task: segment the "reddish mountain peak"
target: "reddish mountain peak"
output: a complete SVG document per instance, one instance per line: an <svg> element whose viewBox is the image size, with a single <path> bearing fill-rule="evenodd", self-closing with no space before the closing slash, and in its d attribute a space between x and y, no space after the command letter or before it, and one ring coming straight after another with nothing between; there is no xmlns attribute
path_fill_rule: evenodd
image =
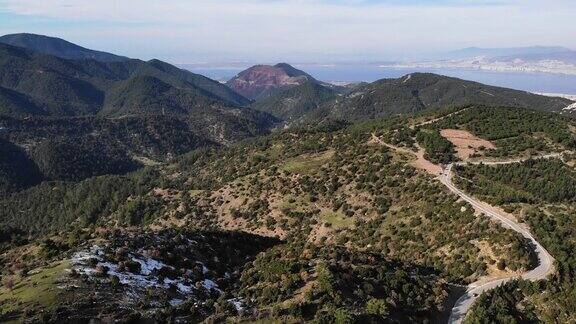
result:
<svg viewBox="0 0 576 324"><path fill-rule="evenodd" d="M287 64L284 63L273 66L267 65L257 65L243 71L226 83L233 89L246 97L253 99L264 97L269 95L276 90L299 85L309 80L313 80L313 78L304 72L296 69Z"/></svg>

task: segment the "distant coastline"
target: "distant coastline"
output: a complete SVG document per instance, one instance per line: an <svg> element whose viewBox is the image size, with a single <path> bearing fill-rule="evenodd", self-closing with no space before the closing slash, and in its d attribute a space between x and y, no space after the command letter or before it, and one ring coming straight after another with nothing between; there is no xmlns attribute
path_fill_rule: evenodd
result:
<svg viewBox="0 0 576 324"><path fill-rule="evenodd" d="M505 87L537 93L550 93L572 95L576 95L576 75L535 72L508 72L472 69L440 68L383 68L378 64L359 63L357 64L293 64L298 68L303 69L319 80L332 83L341 84L364 82L371 82L385 78L396 78L415 72L429 72L483 83L495 86ZM180 64L179 67L198 73L222 82L227 81L243 69L239 65L227 64L216 64L212 66L208 64L197 65L193 64ZM247 62L243 68L250 67Z"/></svg>

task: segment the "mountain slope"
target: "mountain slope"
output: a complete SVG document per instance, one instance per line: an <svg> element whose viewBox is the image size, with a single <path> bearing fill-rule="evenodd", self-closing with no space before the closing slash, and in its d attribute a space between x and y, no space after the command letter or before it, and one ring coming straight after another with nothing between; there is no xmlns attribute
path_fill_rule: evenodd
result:
<svg viewBox="0 0 576 324"><path fill-rule="evenodd" d="M198 88L210 94L216 98L222 99L236 106L245 106L250 104L250 100L217 81L211 79L204 76L187 71L162 61L158 60L152 60L147 63L151 67L166 74L170 75L177 79L181 80Z"/></svg>
<svg viewBox="0 0 576 324"><path fill-rule="evenodd" d="M136 169L145 164L154 164L164 162L195 149L229 144L246 138L264 134L274 121L271 116L254 110L239 108L222 108L218 109L206 109L187 116L161 115L137 116L125 116L121 118L83 117L57 118L33 117L24 119L0 117L0 192L14 191L37 184L41 180L58 180L75 181L106 174L123 174Z"/></svg>
<svg viewBox="0 0 576 324"><path fill-rule="evenodd" d="M63 39L41 35L24 33L4 35L0 37L0 43L10 44L9 45L21 47L41 53L55 56L66 59L78 60L89 59L105 62L116 62L129 60L129 58L99 51L91 50L69 42Z"/></svg>
<svg viewBox="0 0 576 324"><path fill-rule="evenodd" d="M333 90L313 81L308 81L300 85L286 89L280 90L274 94L268 97L255 102L249 107L266 112L284 121L291 121L299 118L308 112L317 108L322 104L335 98L337 94Z"/></svg>
<svg viewBox="0 0 576 324"><path fill-rule="evenodd" d="M0 194L4 195L9 192L21 189L39 183L43 177L35 164L29 157L23 149L0 137Z"/></svg>
<svg viewBox="0 0 576 324"><path fill-rule="evenodd" d="M410 119L406 117L360 125L334 131L288 130L222 149L197 150L174 162L123 176L100 177L73 184L47 183L0 200L0 222L32 233L50 233L57 230L63 231L74 225L99 227L86 235L79 234L79 244L53 252L66 260L77 251L97 256L101 253L89 251L94 244L104 247L104 229L125 234L141 225L144 232L134 234L134 243L113 239L112 247L90 266L85 257L81 272L97 283L90 291L98 298L106 298L111 306L106 309L120 319L127 317L119 312L126 292L141 291L126 278L132 273L153 281L142 286L155 289L151 298L165 294L176 305L181 321L194 322L198 314L225 321L233 317L248 322L289 320L296 322L336 322L344 316L352 322L380 323L441 322L455 294L452 284L465 284L491 274L512 274L531 266L529 250L521 236L489 222L488 218L476 216L471 206L449 193L434 178L415 168L403 155L373 140L375 133L384 138L397 135L400 127L408 128ZM239 231L282 238L282 244L261 253L238 271L231 270L222 256L215 259L209 249L201 249L195 238L168 238L169 247L154 234L164 227L187 228ZM156 277L166 276L170 281L202 289L202 280L213 277L215 268L229 272L231 281L213 280L225 294L205 295L195 290L192 298L181 297L178 286L158 285ZM57 310L63 320L81 312L77 303L68 303L62 298ZM142 297L142 304L129 309L139 313L150 312L158 302ZM142 271L148 263L143 255L175 266ZM129 262L117 268L124 255L138 256L143 268L132 267ZM189 304L207 300L207 296L218 303L206 303L202 313ZM200 265L188 253L201 250L205 252ZM77 283L66 274L56 285ZM62 235L54 238L57 247L71 239ZM245 312L226 306L227 300L240 304ZM83 288L65 291L87 298ZM36 258L27 257L27 267L34 270ZM123 289L116 289L113 275L119 276ZM497 270L496 263L501 259L507 260L504 269ZM13 296L10 291L0 290L0 298ZM140 254L139 248L144 246L152 252ZM440 116L420 116L424 121ZM9 299L8 305L17 305L18 300ZM279 308L273 314L265 313L273 307ZM224 249L237 248L232 241ZM86 242L82 237L95 238L94 242ZM106 263L109 273L102 269Z"/></svg>
<svg viewBox="0 0 576 324"><path fill-rule="evenodd" d="M428 109L434 109L449 106L463 106L473 104L491 106L503 106L529 108L547 111L560 111L572 103L569 99L541 96L522 91L490 86L475 82L449 77L427 73L414 73L397 79L383 79L359 88L340 99L326 104L309 114L308 119L329 118L358 121L383 117L398 114L419 112Z"/></svg>
<svg viewBox="0 0 576 324"><path fill-rule="evenodd" d="M139 75L122 82L110 92L105 102L104 107L99 114L106 115L151 114L157 113L180 114L185 114L192 113L196 110L209 107L218 103L218 99L212 99L198 91L187 91L183 89L170 86L169 84L155 77L144 75Z"/></svg>
<svg viewBox="0 0 576 324"><path fill-rule="evenodd" d="M120 62L101 62L93 60L67 60L0 43L0 87L13 91L12 98L27 98L29 103L17 99L20 104L12 107L9 115L30 115L43 114L55 116L73 116L98 114L110 102L114 103L123 102L125 106L119 108L130 110L139 102L123 101L121 92L142 94L140 101L152 100L140 86L150 86L145 82L126 82L133 79L142 81L149 77L159 79L167 88L167 96L176 95L166 102L177 103L177 110L167 105L168 110L183 113L188 111L186 105L190 105L191 101L179 101L177 97L186 96L194 99L193 105L202 105L208 102L215 102L222 106L241 106L247 104L249 101L218 82L177 68L157 60L146 62L138 60L131 60ZM140 113L153 113L149 110L144 110ZM156 113L161 113L163 109L159 109ZM17 107L21 107L17 111L13 111ZM118 110L116 106L111 110Z"/></svg>
<svg viewBox="0 0 576 324"><path fill-rule="evenodd" d="M37 115L45 115L46 111L42 107L36 103L30 98L23 94L6 88L0 87L0 115L16 116Z"/></svg>

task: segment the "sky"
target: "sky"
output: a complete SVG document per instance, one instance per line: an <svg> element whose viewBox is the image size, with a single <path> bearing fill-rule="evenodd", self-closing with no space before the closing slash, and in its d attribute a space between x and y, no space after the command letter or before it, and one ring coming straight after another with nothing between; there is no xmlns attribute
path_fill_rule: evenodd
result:
<svg viewBox="0 0 576 324"><path fill-rule="evenodd" d="M539 45L548 46L561 46L576 49L576 0L276 0L53 0L0 0L0 34L27 32L59 37L86 47L142 59L158 58L175 63L186 64L218 62L269 62L284 61L301 62L384 61L416 58L422 55L469 47L513 47Z"/></svg>

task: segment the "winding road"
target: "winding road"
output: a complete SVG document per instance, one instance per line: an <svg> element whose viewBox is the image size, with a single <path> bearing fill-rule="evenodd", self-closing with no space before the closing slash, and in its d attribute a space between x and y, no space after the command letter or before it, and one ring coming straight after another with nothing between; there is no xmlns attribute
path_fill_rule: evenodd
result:
<svg viewBox="0 0 576 324"><path fill-rule="evenodd" d="M479 281L469 284L466 291L456 302L451 312L448 322L450 324L462 323L467 313L472 306L474 302L481 294L502 284L517 278L534 281L544 279L554 271L554 259L550 254L533 236L529 231L528 227L515 221L514 217L497 208L479 200L467 194L456 187L452 180L453 174L452 170L454 165L478 164L495 165L518 163L531 159L553 158L561 157L561 153L552 154L522 158L504 161L479 161L450 164L443 168L430 162L425 159L426 164L434 166L433 168L429 167L423 169L433 175L445 186L453 193L457 195L462 199L472 205L475 210L501 223L504 227L515 231L519 233L530 241L533 247L539 263L537 267L522 274L486 281ZM405 148L398 147L385 142L373 134L373 140L376 142L403 153L412 155L419 159L423 159L423 151L420 147L418 153Z"/></svg>
<svg viewBox="0 0 576 324"><path fill-rule="evenodd" d="M524 273L520 276L512 276L494 280L481 284L478 282L471 283L468 287L466 293L457 300L451 312L448 323L461 323L476 299L484 292L494 288L506 282L519 277L523 279L534 281L544 279L554 271L553 263L554 259L549 253L533 236L527 228L518 223L501 211L494 207L480 201L458 189L452 182L452 171L453 163L443 169L442 174L438 177L441 183L445 185L450 191L456 194L464 200L472 205L476 210L497 221L501 222L503 226L519 233L531 241L538 259L539 263L537 267ZM521 162L521 160L509 161L509 163L516 163ZM496 162L499 164L504 164L504 162Z"/></svg>

